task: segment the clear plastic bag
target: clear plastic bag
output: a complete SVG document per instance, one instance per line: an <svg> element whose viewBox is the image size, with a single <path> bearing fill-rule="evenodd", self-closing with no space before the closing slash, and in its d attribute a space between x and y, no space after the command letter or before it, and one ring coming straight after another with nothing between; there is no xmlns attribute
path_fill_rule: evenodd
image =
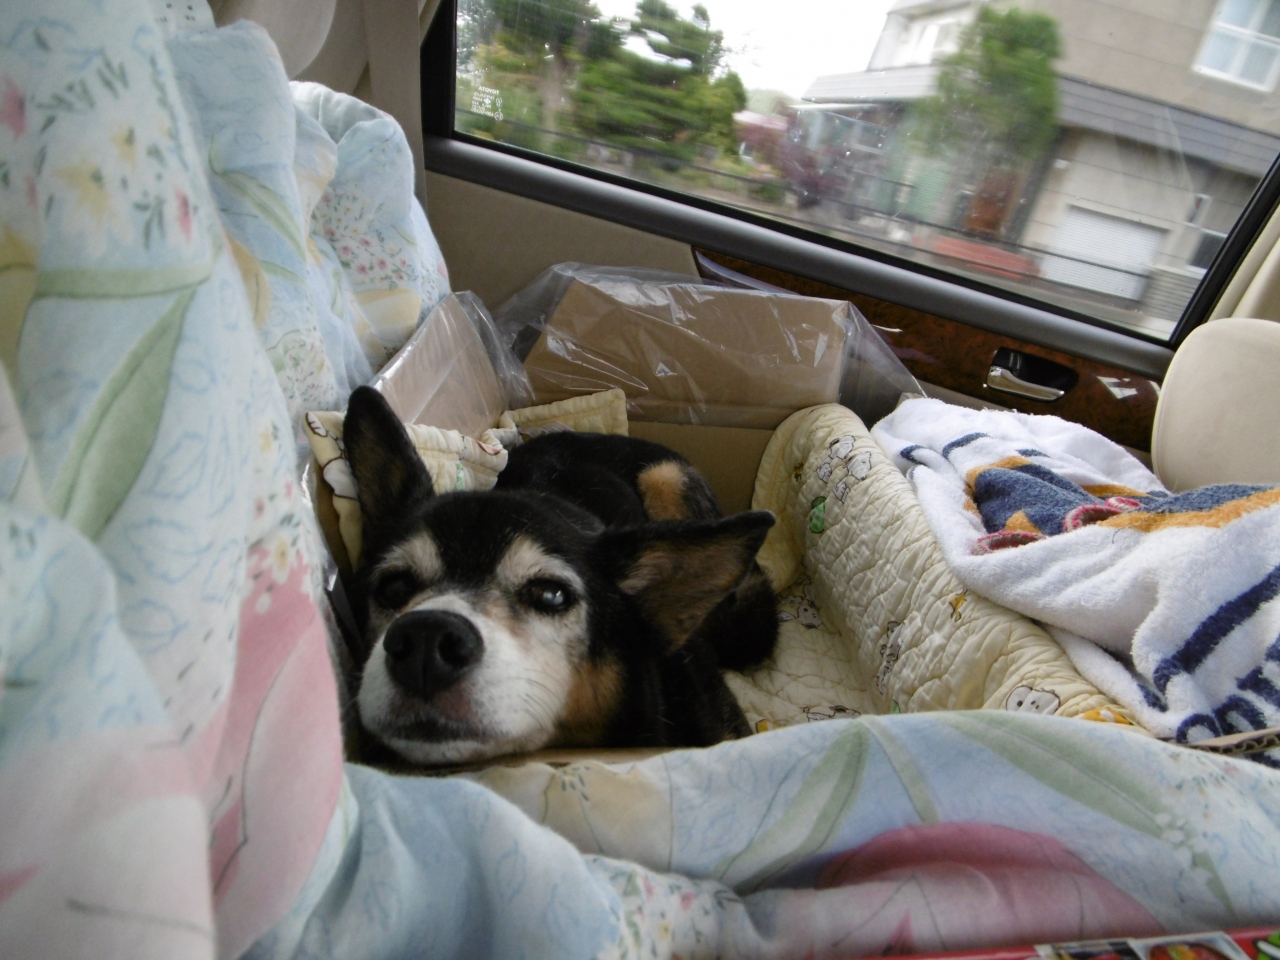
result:
<svg viewBox="0 0 1280 960"><path fill-rule="evenodd" d="M469 290L454 294L463 310L471 320L502 386L506 401L506 409L519 409L534 405L534 394L528 375L521 361L504 340L492 316L481 299Z"/></svg>
<svg viewBox="0 0 1280 960"><path fill-rule="evenodd" d="M855 320L855 329L846 344L846 363L841 385L839 402L854 411L869 428L893 411L904 398L925 396L923 388L857 308L850 304Z"/></svg>
<svg viewBox="0 0 1280 960"><path fill-rule="evenodd" d="M503 410L532 405L533 392L524 368L504 342L482 302L470 292L447 295L400 350L370 383L386 396L393 409L406 422L425 424L477 437L495 425Z"/></svg>
<svg viewBox="0 0 1280 960"><path fill-rule="evenodd" d="M677 274L566 263L550 268L498 310L494 318L505 341L524 362L538 404L619 387L628 395L628 416L638 420L771 429L797 409L827 402L843 402L871 424L892 410L903 393L921 393L920 387L858 311L847 302L701 282Z"/></svg>

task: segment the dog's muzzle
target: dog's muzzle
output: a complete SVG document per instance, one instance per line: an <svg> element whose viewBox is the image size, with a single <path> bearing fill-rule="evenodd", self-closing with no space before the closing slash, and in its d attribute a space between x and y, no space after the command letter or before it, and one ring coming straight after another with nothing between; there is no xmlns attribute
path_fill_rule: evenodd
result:
<svg viewBox="0 0 1280 960"><path fill-rule="evenodd" d="M408 693L426 700L453 685L482 658L484 646L481 636L467 618L449 611L429 610L410 612L398 618L387 631L383 640L387 669L392 679Z"/></svg>

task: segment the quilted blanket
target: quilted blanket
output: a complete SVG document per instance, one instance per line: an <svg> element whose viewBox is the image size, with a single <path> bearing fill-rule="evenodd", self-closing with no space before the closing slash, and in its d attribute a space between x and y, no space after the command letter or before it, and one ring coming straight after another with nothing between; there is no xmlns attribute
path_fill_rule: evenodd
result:
<svg viewBox="0 0 1280 960"><path fill-rule="evenodd" d="M1126 711L1082 677L1050 635L1032 620L989 600L954 576L912 489L857 416L837 404L800 411L780 426L765 452L757 478L753 507L771 510L780 518L761 551L760 562L781 594L783 611L777 654L770 663L744 677L730 676L732 688L759 729L841 717L948 709L1005 709L1128 723Z"/></svg>
<svg viewBox="0 0 1280 960"><path fill-rule="evenodd" d="M1172 494L1128 452L1084 427L1053 417L964 409L929 400L912 400L877 425L875 434L910 476L951 570L970 588L1048 624L1080 668L1154 734L1184 742L1280 726L1280 607L1274 600L1280 591L1280 488L1239 485L1214 486ZM1257 755L1263 762L1280 763L1280 751Z"/></svg>
<svg viewBox="0 0 1280 960"><path fill-rule="evenodd" d="M327 128L298 105L270 38L248 22L215 32L208 8L196 2L161 25L146 1L0 4L0 721L0 956L236 956L281 920L327 850L340 850L350 813L313 511L299 482L295 438L306 405L336 405L448 286L413 189L409 147L389 119L362 115ZM368 320L378 283L411 287L406 308L378 327ZM388 268L371 277L367 258ZM398 205L384 197L403 183Z"/></svg>

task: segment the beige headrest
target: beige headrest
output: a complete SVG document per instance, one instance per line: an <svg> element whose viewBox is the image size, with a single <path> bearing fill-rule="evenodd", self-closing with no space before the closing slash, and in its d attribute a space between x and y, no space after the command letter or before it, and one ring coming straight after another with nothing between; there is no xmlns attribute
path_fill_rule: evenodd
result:
<svg viewBox="0 0 1280 960"><path fill-rule="evenodd" d="M266 28L279 50L287 75L294 78L316 58L330 32L337 0L209 0L215 21L220 26L241 20L250 20Z"/></svg>
<svg viewBox="0 0 1280 960"><path fill-rule="evenodd" d="M364 0L337 0L328 37L301 75L291 71L290 77L317 82L341 92L356 93L358 84L368 62L363 5ZM440 6L440 0L417 0L420 38L424 37L434 15Z"/></svg>
<svg viewBox="0 0 1280 960"><path fill-rule="evenodd" d="M335 90L349 94L354 92L367 63L367 57L362 0L337 0L333 21L329 36L306 69L298 78L321 83Z"/></svg>
<svg viewBox="0 0 1280 960"><path fill-rule="evenodd" d="M1165 377L1153 429L1153 462L1157 475L1170 490L1179 491L1216 483L1280 484L1280 323L1255 319L1229 318L1208 323L1195 330L1179 347Z"/></svg>

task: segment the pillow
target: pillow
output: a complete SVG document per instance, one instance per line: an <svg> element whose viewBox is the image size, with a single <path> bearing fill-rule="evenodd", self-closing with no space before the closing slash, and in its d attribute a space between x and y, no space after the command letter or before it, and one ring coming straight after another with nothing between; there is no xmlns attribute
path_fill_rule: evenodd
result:
<svg viewBox="0 0 1280 960"><path fill-rule="evenodd" d="M507 461L507 453L495 433L488 431L478 440L454 431L418 424L405 424L411 441L427 468L437 492L491 489ZM305 416L304 429L322 476L331 494L341 552L329 527L324 532L337 559L351 570L358 566L361 547L361 518L354 479L350 470L342 438L344 412L311 412ZM330 527L323 522L326 511L320 509L322 526Z"/></svg>
<svg viewBox="0 0 1280 960"><path fill-rule="evenodd" d="M519 443L522 435L530 436L550 428L628 434L624 394L618 389L535 407L503 412L497 428L484 431L478 440L456 431L415 423L404 424L414 446L427 468L437 492L492 490L500 472L507 464L508 448ZM324 482L316 491L316 510L331 551L345 573L358 567L361 547L361 518L355 487L342 440L344 412L317 411L305 415L304 430Z"/></svg>
<svg viewBox="0 0 1280 960"><path fill-rule="evenodd" d="M501 428L517 428L523 437L528 438L551 428L568 429L576 431L628 435L626 397L623 389L615 388L594 394L572 397L555 402L503 413L498 422Z"/></svg>

